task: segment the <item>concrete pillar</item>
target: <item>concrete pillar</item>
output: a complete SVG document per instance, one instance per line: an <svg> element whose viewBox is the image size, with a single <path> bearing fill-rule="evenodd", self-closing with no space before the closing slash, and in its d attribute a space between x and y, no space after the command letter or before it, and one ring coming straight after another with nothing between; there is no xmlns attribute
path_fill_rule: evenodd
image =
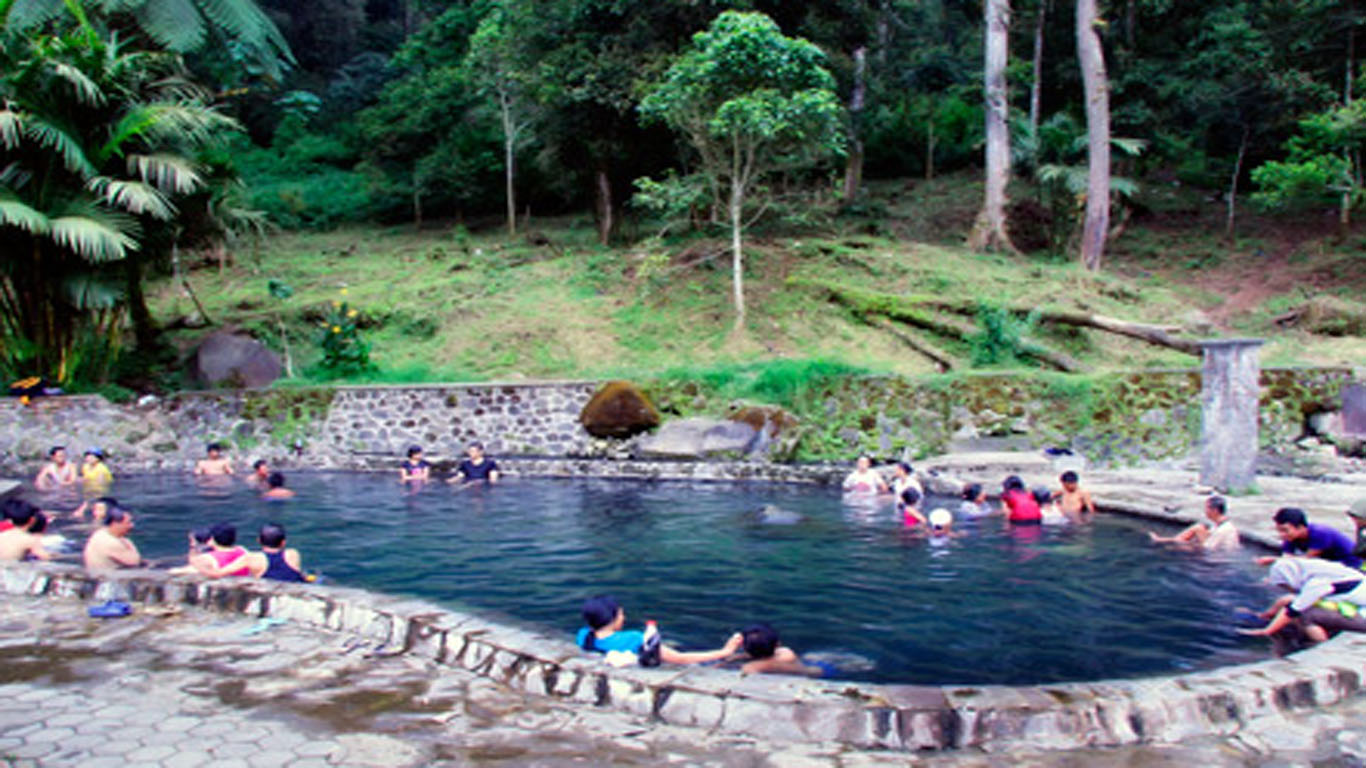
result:
<svg viewBox="0 0 1366 768"><path fill-rule="evenodd" d="M1264 342L1260 339L1221 339L1203 342L1202 391L1203 429L1200 445L1200 482L1225 492L1255 489L1259 418L1259 348Z"/></svg>

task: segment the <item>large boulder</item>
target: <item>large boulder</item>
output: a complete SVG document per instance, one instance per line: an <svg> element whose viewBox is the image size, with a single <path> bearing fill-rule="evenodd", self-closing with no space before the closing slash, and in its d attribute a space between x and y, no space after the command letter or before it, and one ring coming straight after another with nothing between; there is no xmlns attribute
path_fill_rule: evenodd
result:
<svg viewBox="0 0 1366 768"><path fill-rule="evenodd" d="M282 365L278 356L268 348L251 337L227 331L220 331L209 335L200 344L194 356L192 371L194 380L207 387L266 387L279 378L282 372Z"/></svg>
<svg viewBox="0 0 1366 768"><path fill-rule="evenodd" d="M758 436L758 442L750 448L752 453L765 454L781 460L791 458L801 437L799 429L800 422L796 417L781 407L768 405L741 405L730 413L729 420L745 424L753 428Z"/></svg>
<svg viewBox="0 0 1366 768"><path fill-rule="evenodd" d="M630 382L622 381L612 381L605 384L590 400L581 411L580 422L589 434L601 438L628 438L658 426L660 422L660 414L649 398Z"/></svg>
<svg viewBox="0 0 1366 768"><path fill-rule="evenodd" d="M741 456L748 455L758 442L759 432L747 424L735 421L700 418L690 418L668 422L654 434L642 438L637 446L637 455L644 458L676 458L699 459L718 455Z"/></svg>

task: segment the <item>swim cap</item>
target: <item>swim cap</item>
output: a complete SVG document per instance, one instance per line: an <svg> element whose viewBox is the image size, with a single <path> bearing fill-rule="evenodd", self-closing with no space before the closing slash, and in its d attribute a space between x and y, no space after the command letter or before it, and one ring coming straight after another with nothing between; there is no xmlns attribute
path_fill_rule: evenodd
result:
<svg viewBox="0 0 1366 768"><path fill-rule="evenodd" d="M948 509L942 508L937 508L931 512L928 519L932 527L944 527L950 525L953 521L952 513Z"/></svg>

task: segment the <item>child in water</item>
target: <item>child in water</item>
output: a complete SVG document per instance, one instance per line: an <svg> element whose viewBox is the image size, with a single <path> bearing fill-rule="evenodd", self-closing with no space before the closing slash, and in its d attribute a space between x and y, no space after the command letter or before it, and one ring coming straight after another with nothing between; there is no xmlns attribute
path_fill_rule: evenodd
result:
<svg viewBox="0 0 1366 768"><path fill-rule="evenodd" d="M759 622L743 628L740 634L743 640L743 650L750 660L744 663L740 670L743 675L758 674L788 674L821 677L832 671L821 665L805 663L795 651L780 644L778 632L770 624Z"/></svg>
<svg viewBox="0 0 1366 768"><path fill-rule="evenodd" d="M1086 522L1095 517L1096 511L1095 506L1090 493L1079 486L1079 477L1077 473L1069 470L1061 474L1059 479L1062 487L1053 496L1057 503L1061 513L1074 522Z"/></svg>
<svg viewBox="0 0 1366 768"><path fill-rule="evenodd" d="M1030 493L1025 490L1025 484L1019 476L1011 475L1003 482L1002 509L1010 524L1019 524L1036 525L1042 523L1042 513L1038 504Z"/></svg>
<svg viewBox="0 0 1366 768"><path fill-rule="evenodd" d="M899 504L902 514L903 525L908 528L926 524L927 520L925 516L920 510L921 495L916 488L910 487L903 490L899 499Z"/></svg>
<svg viewBox="0 0 1366 768"><path fill-rule="evenodd" d="M430 471L430 466L423 458L423 451L420 446L415 445L408 447L407 458L400 464L400 482L424 482L429 479Z"/></svg>

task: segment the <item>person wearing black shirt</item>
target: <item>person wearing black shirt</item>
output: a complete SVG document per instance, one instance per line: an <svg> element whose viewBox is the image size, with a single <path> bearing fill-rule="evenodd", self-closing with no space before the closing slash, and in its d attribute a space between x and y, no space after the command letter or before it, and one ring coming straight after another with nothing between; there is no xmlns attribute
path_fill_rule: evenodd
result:
<svg viewBox="0 0 1366 768"><path fill-rule="evenodd" d="M407 459L400 464L400 482L424 482L429 479L430 465L423 458L423 452L420 446L414 445L407 450Z"/></svg>
<svg viewBox="0 0 1366 768"><path fill-rule="evenodd" d="M468 457L460 462L456 469L456 474L450 478L448 482L466 484L476 482L484 482L490 485L499 481L500 473L496 461L484 455L482 443L476 441L469 444L466 451Z"/></svg>

